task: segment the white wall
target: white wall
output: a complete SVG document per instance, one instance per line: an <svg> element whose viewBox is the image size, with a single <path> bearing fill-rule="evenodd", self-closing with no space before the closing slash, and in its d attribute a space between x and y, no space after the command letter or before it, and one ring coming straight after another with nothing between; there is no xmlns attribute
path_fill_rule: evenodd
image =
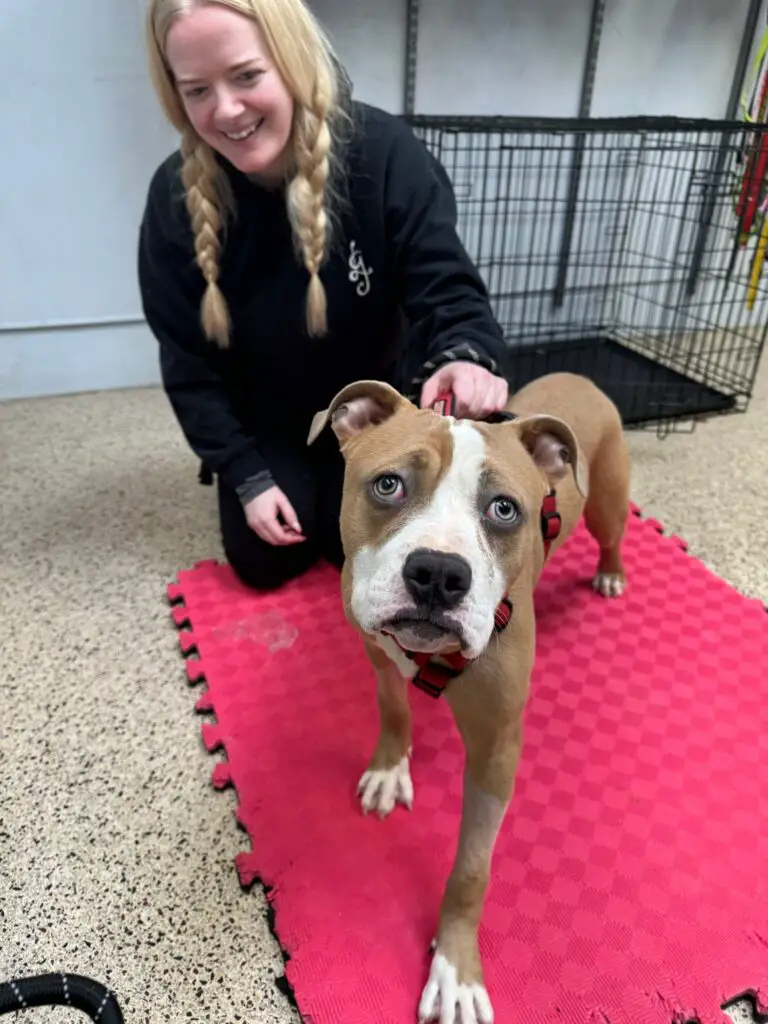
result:
<svg viewBox="0 0 768 1024"><path fill-rule="evenodd" d="M158 109L147 79L140 4L74 0L62 5L45 0L5 0L0 7L0 36L16 42L4 51L5 82L13 83L13 100L4 102L4 158L0 171L0 398L156 383L156 345L141 320L135 268L136 234L150 174L176 142ZM534 5L506 0L476 0L468 10L463 0L422 0L416 106L419 113L572 115L576 112L591 0L540 0ZM651 113L722 116L749 0L609 0L593 105L595 115ZM402 110L405 31L403 0L315 0L313 7L329 29L355 83L357 96L397 112Z"/></svg>
<svg viewBox="0 0 768 1024"><path fill-rule="evenodd" d="M135 266L137 229L150 172L174 144L173 135L159 116L148 82L142 43L141 9L136 2L5 0L0 6L0 36L4 41L3 158L0 175L0 398L150 383L156 381L156 352L141 317Z"/></svg>
<svg viewBox="0 0 768 1024"><path fill-rule="evenodd" d="M576 114L589 21L590 0L539 0L535 3L512 3L501 0L476 0L469 6L465 0L422 0L417 83L417 112L427 114L456 114L567 115ZM452 27L463 22L465 27L459 31Z"/></svg>
<svg viewBox="0 0 768 1024"><path fill-rule="evenodd" d="M488 114L572 116L576 114L592 1L588 0L472 0L421 0L416 111L426 114ZM719 117L725 110L749 0L607 0L592 112L595 116L654 114ZM404 43L404 1L395 0L314 0L312 7L329 28L362 98L401 111L403 65L400 48Z"/></svg>
<svg viewBox="0 0 768 1024"><path fill-rule="evenodd" d="M720 117L724 115L750 0L609 0L606 10L592 112L594 116L665 115Z"/></svg>

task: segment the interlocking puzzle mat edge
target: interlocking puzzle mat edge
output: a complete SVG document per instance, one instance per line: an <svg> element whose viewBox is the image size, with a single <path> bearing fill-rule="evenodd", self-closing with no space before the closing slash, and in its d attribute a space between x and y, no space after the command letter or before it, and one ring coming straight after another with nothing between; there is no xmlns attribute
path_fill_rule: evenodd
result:
<svg viewBox="0 0 768 1024"><path fill-rule="evenodd" d="M192 624L185 602L184 587L178 577L176 582L168 584L165 594L170 605L173 623L178 632L178 644L185 659L186 677L189 685L195 687L206 684L205 665L200 656ZM289 963L292 954L282 944L275 906L279 905L280 889L260 876L258 858L253 849L253 839L240 816L238 807L235 816L237 824L250 839L252 848L237 855L235 862L241 884L246 890L256 883L262 887L267 898L269 925L281 949L285 964ZM222 753L224 758L215 762L211 776L212 787L218 791L233 787L239 800L226 755L226 746L215 719L215 709L209 692L206 688L199 696L195 704L197 714L214 718L201 724L201 735L203 743L209 753ZM746 986L742 990L723 993L723 1007L738 999L746 999L751 1002L756 1021L768 1012L768 997L757 987ZM658 535L675 544L677 548L692 558L687 542L680 536L666 533L663 525L658 519L645 515L640 507L631 503L632 515L654 529ZM692 1019L688 1013L681 1015L678 1008L659 991L658 998L670 1024L697 1024L698 1018ZM278 987L294 1006L300 1010L295 994L289 981L285 975L277 979ZM195 564L187 573L221 564L213 558ZM724 1013L705 1013L706 1021L725 1020ZM618 1024L596 1011L595 1021ZM743 598L750 603L758 605L767 613L768 609L760 600ZM713 577L722 583L720 579L712 573Z"/></svg>

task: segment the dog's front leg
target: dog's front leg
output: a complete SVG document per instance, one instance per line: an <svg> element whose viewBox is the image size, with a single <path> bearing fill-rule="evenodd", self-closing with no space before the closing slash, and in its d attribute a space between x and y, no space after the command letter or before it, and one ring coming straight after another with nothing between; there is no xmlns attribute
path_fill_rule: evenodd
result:
<svg viewBox="0 0 768 1024"><path fill-rule="evenodd" d="M413 788L409 768L412 720L407 691L408 682L396 665L374 641L366 639L365 644L367 653L376 673L379 714L379 734L375 748L367 768L357 786L364 812L375 810L381 818L390 813L398 802L411 809L413 801Z"/></svg>
<svg viewBox="0 0 768 1024"><path fill-rule="evenodd" d="M455 859L444 893L435 948L429 978L422 995L419 1007L419 1021L439 1020L441 1024L491 1024L494 1018L492 1006L485 985L478 943L478 929L489 880L492 854L503 819L511 798L521 745L520 719L517 715L508 725L474 737L463 729L467 755L463 783L463 801L460 831Z"/></svg>

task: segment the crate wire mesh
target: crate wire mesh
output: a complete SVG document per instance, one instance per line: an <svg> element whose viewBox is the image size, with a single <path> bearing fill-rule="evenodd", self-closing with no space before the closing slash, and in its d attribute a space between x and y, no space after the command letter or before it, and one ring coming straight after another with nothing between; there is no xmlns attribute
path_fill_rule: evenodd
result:
<svg viewBox="0 0 768 1024"><path fill-rule="evenodd" d="M513 388L552 369L588 374L616 400L628 428L653 425L661 437L673 430L690 429L703 415L746 410L768 329L768 283L759 282L753 308L746 303L761 218L741 247L736 203L745 175L747 150L762 144L767 131L736 122L671 118L551 119L411 115L407 120L450 175L456 192L460 235L487 284L495 313L514 352L511 375Z"/></svg>

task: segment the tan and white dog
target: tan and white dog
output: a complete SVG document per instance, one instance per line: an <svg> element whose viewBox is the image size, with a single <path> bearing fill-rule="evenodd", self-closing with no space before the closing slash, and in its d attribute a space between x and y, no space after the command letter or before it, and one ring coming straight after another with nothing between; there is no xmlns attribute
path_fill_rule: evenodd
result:
<svg viewBox="0 0 768 1024"><path fill-rule="evenodd" d="M512 794L522 740L522 721L536 648L533 592L548 555L563 543L583 513L587 528L600 546L593 586L604 597L620 596L626 583L620 548L629 509L629 457L619 413L607 396L584 377L563 373L544 376L513 394L506 408L514 417L496 423L461 420L418 408L381 381L360 381L345 387L313 421L309 443L330 423L339 441L345 467L340 526L345 556L341 588L346 615L361 635L378 680L379 738L358 788L363 808L386 816L398 802L411 809L414 796L409 767L411 732L408 679L448 702L465 749L462 814L454 863L444 891L430 973L418 1007L419 1021L440 1019L441 1024L490 1024L494 1015L484 981L477 936L495 842Z"/></svg>

